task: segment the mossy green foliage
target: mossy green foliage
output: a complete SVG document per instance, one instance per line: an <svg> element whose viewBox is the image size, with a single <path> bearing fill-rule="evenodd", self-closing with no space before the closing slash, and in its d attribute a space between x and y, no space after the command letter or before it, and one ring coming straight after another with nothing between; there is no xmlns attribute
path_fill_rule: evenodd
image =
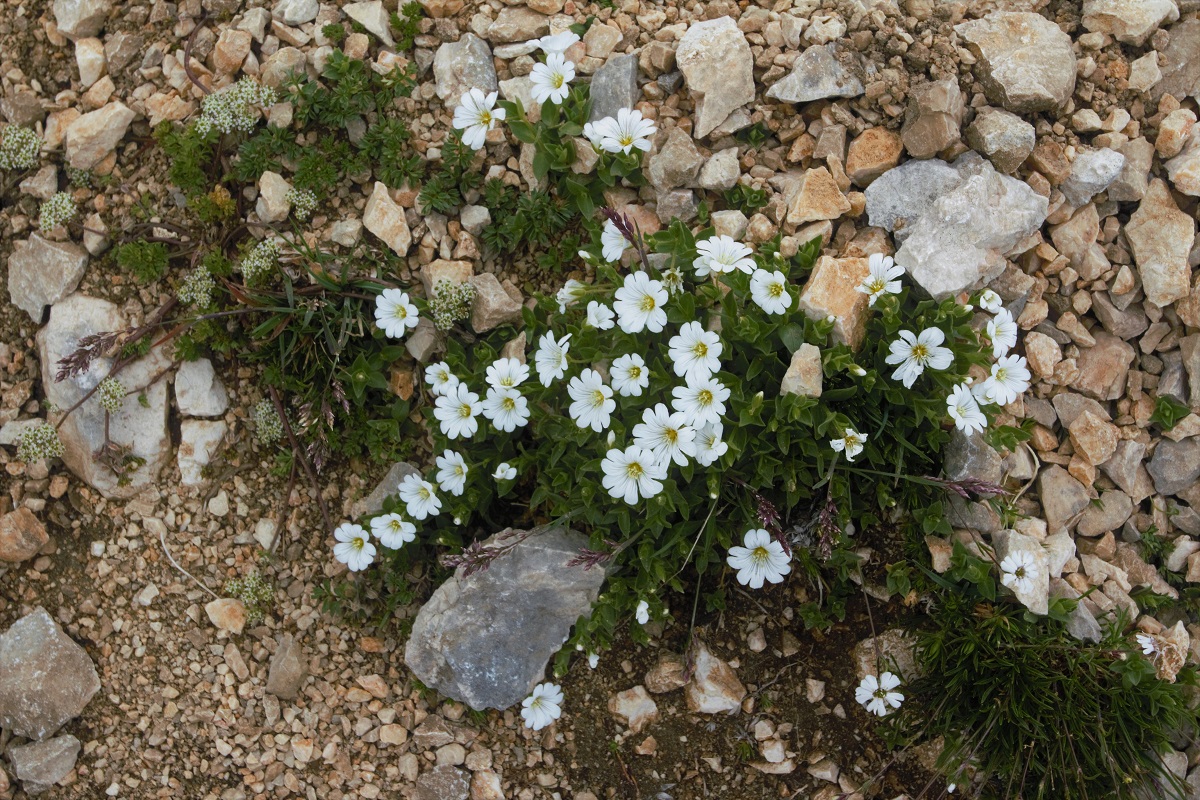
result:
<svg viewBox="0 0 1200 800"><path fill-rule="evenodd" d="M134 241L118 245L115 249L115 257L120 268L132 274L139 283L146 284L159 280L165 275L169 261L169 250L163 242Z"/></svg>
<svg viewBox="0 0 1200 800"><path fill-rule="evenodd" d="M414 46L415 37L420 34L420 21L424 16L424 9L422 5L414 0L403 5L398 12L392 12L390 19L390 25L396 44L397 51L402 52L411 50Z"/></svg>

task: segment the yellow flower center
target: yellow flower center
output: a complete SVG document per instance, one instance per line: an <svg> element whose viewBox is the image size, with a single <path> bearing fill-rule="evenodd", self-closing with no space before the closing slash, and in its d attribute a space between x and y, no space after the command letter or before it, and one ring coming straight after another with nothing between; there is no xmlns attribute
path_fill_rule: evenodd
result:
<svg viewBox="0 0 1200 800"><path fill-rule="evenodd" d="M428 500L431 496L429 488L422 486L418 493L419 497L424 500Z"/></svg>
<svg viewBox="0 0 1200 800"><path fill-rule="evenodd" d="M698 359L707 356L708 348L704 342L697 342L693 347L693 353Z"/></svg>
<svg viewBox="0 0 1200 800"><path fill-rule="evenodd" d="M479 123L486 126L490 124L492 120L492 114L488 111L485 110L480 112L479 119Z"/></svg>
<svg viewBox="0 0 1200 800"><path fill-rule="evenodd" d="M606 400L606 397L603 391L599 389L593 391L593 405L597 408L602 407Z"/></svg>
<svg viewBox="0 0 1200 800"><path fill-rule="evenodd" d="M363 537L356 537L350 542L355 549L360 550L364 547L366 543Z"/></svg>
<svg viewBox="0 0 1200 800"><path fill-rule="evenodd" d="M641 301L640 306L640 310L648 312L654 310L656 307L656 301L654 297L646 293Z"/></svg>
<svg viewBox="0 0 1200 800"><path fill-rule="evenodd" d="M631 366L628 370L628 375L631 380L635 380L641 377L641 368L637 366Z"/></svg>
<svg viewBox="0 0 1200 800"><path fill-rule="evenodd" d="M774 283L769 285L768 290L768 295L773 298L779 298L784 292L784 286L780 283Z"/></svg>
<svg viewBox="0 0 1200 800"><path fill-rule="evenodd" d="M625 133L621 135L618 140L621 145L625 147L632 146L634 142L634 137L630 134Z"/></svg>
<svg viewBox="0 0 1200 800"><path fill-rule="evenodd" d="M627 467L627 474L630 478L639 479L644 473L644 468L637 462L631 462Z"/></svg>
<svg viewBox="0 0 1200 800"><path fill-rule="evenodd" d="M885 290L886 282L882 279L877 277L872 279L868 285L868 288L871 293L879 293Z"/></svg>
<svg viewBox="0 0 1200 800"><path fill-rule="evenodd" d="M670 443L675 444L678 439L678 431L675 429L669 428L664 431L664 436Z"/></svg>
<svg viewBox="0 0 1200 800"><path fill-rule="evenodd" d="M502 401L502 406L504 410L509 411L513 411L516 405L515 403L515 399L511 397L505 397Z"/></svg>
<svg viewBox="0 0 1200 800"><path fill-rule="evenodd" d="M769 560L770 554L767 548L763 546L758 546L753 549L751 553L751 558L758 563L762 563Z"/></svg>
<svg viewBox="0 0 1200 800"><path fill-rule="evenodd" d="M697 399L701 405L710 405L714 399L712 392L706 389L698 392Z"/></svg>
<svg viewBox="0 0 1200 800"><path fill-rule="evenodd" d="M1006 380L1006 374L1007 372L1005 368L999 368L995 371L994 376L997 381L1002 382Z"/></svg>
<svg viewBox="0 0 1200 800"><path fill-rule="evenodd" d="M394 314L397 319L402 320L407 319L408 315L407 308L402 305L396 306Z"/></svg>
<svg viewBox="0 0 1200 800"><path fill-rule="evenodd" d="M459 411L459 416L464 419L470 418L472 415L472 407L468 404L461 404Z"/></svg>
<svg viewBox="0 0 1200 800"><path fill-rule="evenodd" d="M845 437L845 443L846 449L850 449L861 444L861 438L856 434L847 434Z"/></svg>
<svg viewBox="0 0 1200 800"><path fill-rule="evenodd" d="M562 87L564 82L564 76L561 74L555 74L552 78L551 82L553 87L557 89Z"/></svg>

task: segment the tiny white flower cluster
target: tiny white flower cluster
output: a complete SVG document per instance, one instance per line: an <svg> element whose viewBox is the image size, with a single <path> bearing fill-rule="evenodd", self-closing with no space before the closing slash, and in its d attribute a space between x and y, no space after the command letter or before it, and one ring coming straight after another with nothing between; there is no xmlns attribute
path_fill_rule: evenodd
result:
<svg viewBox="0 0 1200 800"><path fill-rule="evenodd" d="M213 129L222 134L251 131L259 118L255 107L269 107L277 101L275 89L260 85L250 78L243 78L236 83L220 91L208 94L202 102L201 115L194 123L196 131L202 136L207 136Z"/></svg>
<svg viewBox="0 0 1200 800"><path fill-rule="evenodd" d="M42 459L61 457L65 451L65 447L61 440L56 427L50 424L43 424L24 432L18 442L17 459L24 462L34 462Z"/></svg>
<svg viewBox="0 0 1200 800"><path fill-rule="evenodd" d="M126 395L125 387L114 377L106 377L97 388L97 395L100 405L110 414L119 411Z"/></svg>
<svg viewBox="0 0 1200 800"><path fill-rule="evenodd" d="M302 221L307 221L317 206L318 200L316 195L312 190L292 188L288 190L286 197L296 218Z"/></svg>
<svg viewBox="0 0 1200 800"><path fill-rule="evenodd" d="M68 222L75 217L78 212L78 208L72 196L66 192L57 192L48 200L41 204L39 215L39 229L42 233L46 233Z"/></svg>
<svg viewBox="0 0 1200 800"><path fill-rule="evenodd" d="M274 403L269 399L263 399L255 407L252 414L252 418L255 424L256 436L262 444L270 444L281 439L284 434L283 422L279 416Z"/></svg>
<svg viewBox="0 0 1200 800"><path fill-rule="evenodd" d="M43 142L33 130L16 125L9 125L3 129L2 139L0 137L0 170L6 171L31 169L39 163L41 149Z"/></svg>
<svg viewBox="0 0 1200 800"><path fill-rule="evenodd" d="M243 258L240 264L240 270L244 280L247 285L258 283L276 268L281 249L279 242L273 239L268 239L260 242Z"/></svg>
<svg viewBox="0 0 1200 800"><path fill-rule="evenodd" d="M213 302L212 293L215 288L215 281L207 267L202 264L187 273L177 292L178 299L183 303L194 306L201 311L209 308Z"/></svg>

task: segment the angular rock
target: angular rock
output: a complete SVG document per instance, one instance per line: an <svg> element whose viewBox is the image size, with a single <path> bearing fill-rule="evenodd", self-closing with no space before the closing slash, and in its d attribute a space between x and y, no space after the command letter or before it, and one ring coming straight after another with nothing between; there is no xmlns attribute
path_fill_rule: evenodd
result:
<svg viewBox="0 0 1200 800"><path fill-rule="evenodd" d="M1129 368L1135 357L1134 347L1104 331L1092 331L1097 344L1089 348L1081 348L1077 363L1079 375L1074 384L1075 389L1100 401L1114 400L1122 397Z"/></svg>
<svg viewBox="0 0 1200 800"><path fill-rule="evenodd" d="M649 157L647 171L651 185L660 192L681 187L690 187L694 185L705 160L698 151L690 135L683 129L676 127L671 130L665 143L657 154Z"/></svg>
<svg viewBox="0 0 1200 800"><path fill-rule="evenodd" d="M397 495L401 481L410 474L421 474L414 466L406 462L397 462L392 465L386 475L366 497L354 502L350 509L350 516L357 519L366 516L378 515L382 510L384 501L390 496Z"/></svg>
<svg viewBox="0 0 1200 800"><path fill-rule="evenodd" d="M96 36L100 32L113 8L113 0L55 0L52 7L58 30L61 34L72 40Z"/></svg>
<svg viewBox="0 0 1200 800"><path fill-rule="evenodd" d="M964 108L963 97L956 77L952 76L941 80L924 83L911 90L901 137L906 150L913 159L925 159L930 158L959 140Z"/></svg>
<svg viewBox="0 0 1200 800"><path fill-rule="evenodd" d="M1156 491L1165 495L1177 494L1191 487L1200 477L1200 437L1191 437L1177 442L1166 439L1161 440L1149 462L1147 468L1153 480Z"/></svg>
<svg viewBox="0 0 1200 800"><path fill-rule="evenodd" d="M1132 514L1133 504L1129 496L1124 491L1110 490L1101 494L1098 504L1089 504L1082 514L1076 527L1076 533L1081 536L1090 537L1101 536L1106 533L1120 529Z"/></svg>
<svg viewBox="0 0 1200 800"><path fill-rule="evenodd" d="M41 324L46 306L55 304L74 291L86 270L89 254L73 242L53 242L33 233L27 241L15 242L8 264L8 289L12 303L29 314L35 323Z"/></svg>
<svg viewBox="0 0 1200 800"><path fill-rule="evenodd" d="M1038 478L1038 489L1048 529L1053 533L1068 527L1083 510L1088 507L1090 500L1087 490L1081 483L1060 466L1053 464L1042 469Z"/></svg>
<svg viewBox="0 0 1200 800"><path fill-rule="evenodd" d="M288 193L292 186L278 173L269 170L263 172L259 180L259 195L256 205L256 212L263 223L272 223L281 222L286 219L291 209L291 203Z"/></svg>
<svg viewBox="0 0 1200 800"><path fill-rule="evenodd" d="M711 223L717 236L725 235L740 241L745 235L748 227L748 220L744 213L736 208L713 212L711 216Z"/></svg>
<svg viewBox="0 0 1200 800"><path fill-rule="evenodd" d="M640 733L648 725L658 720L659 712L657 705L647 692L645 687L639 685L625 691L620 692L611 697L608 705L610 713L614 714L620 722L628 726L631 733Z"/></svg>
<svg viewBox="0 0 1200 800"><path fill-rule="evenodd" d="M1015 113L1024 113L1052 110L1065 104L1074 91L1076 76L1076 62L1070 37L1051 21L1036 13L996 11L981 19L967 21L954 26L956 31L976 58L975 72L990 100Z"/></svg>
<svg viewBox="0 0 1200 800"><path fill-rule="evenodd" d="M277 89L293 74L304 76L307 69L307 59L303 51L295 47L282 47L267 58L262 64L259 75L261 83L272 88Z"/></svg>
<svg viewBox="0 0 1200 800"><path fill-rule="evenodd" d="M253 36L249 31L227 28L221 32L214 47L212 56L214 69L221 74L233 75L240 69L251 51Z"/></svg>
<svg viewBox="0 0 1200 800"><path fill-rule="evenodd" d="M870 224L893 232L897 243L902 243L911 231L913 226L934 200L957 186L962 180L961 173L942 160L918 160L914 159L888 171L874 181L865 189L866 209Z"/></svg>
<svg viewBox="0 0 1200 800"><path fill-rule="evenodd" d="M405 256L411 246L412 238L403 210L392 198L386 185L377 180L364 210L363 225L400 256Z"/></svg>
<svg viewBox="0 0 1200 800"><path fill-rule="evenodd" d="M1169 30L1169 43L1160 56L1165 62L1161 67L1161 79L1151 90L1151 98L1157 102L1166 93L1180 100L1189 95L1195 95L1200 87L1200 58L1195 54L1200 53L1200 19L1189 19L1172 26Z"/></svg>
<svg viewBox="0 0 1200 800"><path fill-rule="evenodd" d="M280 0L274 4L273 16L284 24L290 26L297 26L314 20L318 16L319 8L317 0Z"/></svg>
<svg viewBox="0 0 1200 800"><path fill-rule="evenodd" d="M1010 587L1017 599L1035 614L1044 615L1048 613L1050 570L1049 558L1046 550L1038 540L1030 536L1011 530L1003 530L993 534L992 541L997 562L1002 563L1008 556L1020 553L1028 555L1034 563L1034 568L1026 574L1029 580L1014 587Z"/></svg>
<svg viewBox="0 0 1200 800"><path fill-rule="evenodd" d="M371 0L367 2L358 2L348 4L342 7L342 11L349 17L375 36L388 47L395 47L395 42L391 34L388 11L384 7L381 0ZM317 5L314 0L313 5Z"/></svg>
<svg viewBox="0 0 1200 800"><path fill-rule="evenodd" d="M80 80L84 89L89 88L106 73L106 60L103 42L93 37L78 39L75 46L75 56L80 75Z"/></svg>
<svg viewBox="0 0 1200 800"><path fill-rule="evenodd" d="M684 677L684 665L682 657L673 653L667 653L659 656L658 662L644 675L644 684L651 693L662 694L681 688L686 684Z"/></svg>
<svg viewBox="0 0 1200 800"><path fill-rule="evenodd" d="M487 37L491 42L502 44L532 40L549 33L549 17L530 8L518 6L508 6L501 9L495 20L488 28Z"/></svg>
<svg viewBox="0 0 1200 800"><path fill-rule="evenodd" d="M1158 127L1158 134L1155 140L1155 148L1158 155L1164 159L1171 159L1182 151L1197 120L1196 114L1188 108L1177 108L1162 119Z"/></svg>
<svg viewBox="0 0 1200 800"><path fill-rule="evenodd" d="M242 634L246 620L246 610L241 600L230 598L220 598L211 601L205 605L205 613L216 628L235 634Z"/></svg>
<svg viewBox="0 0 1200 800"><path fill-rule="evenodd" d="M1144 137L1137 137L1117 147L1118 151L1125 156L1125 162L1120 172L1108 188L1108 199L1119 202L1141 201L1148 188L1148 178L1154 154L1154 144Z"/></svg>
<svg viewBox="0 0 1200 800"><path fill-rule="evenodd" d="M1155 178L1125 227L1125 236L1129 243L1148 301L1159 307L1164 307L1189 294L1191 273L1189 257L1196 226L1189 215L1179 210L1165 182Z"/></svg>
<svg viewBox="0 0 1200 800"><path fill-rule="evenodd" d="M436 52L433 63L437 95L452 108L458 104L462 96L472 88L478 88L486 94L498 90L498 82L490 48L487 43L473 34L467 32L456 42L442 44Z"/></svg>
<svg viewBox="0 0 1200 800"><path fill-rule="evenodd" d="M1165 22L1171 22L1179 18L1179 9L1173 0L1084 0L1082 22L1087 30L1106 34L1124 43L1140 46Z"/></svg>
<svg viewBox="0 0 1200 800"><path fill-rule="evenodd" d="M1177 191L1192 196L1200 196L1200 125L1194 127L1189 139L1181 153L1165 163L1166 169L1171 182Z"/></svg>
<svg viewBox="0 0 1200 800"><path fill-rule="evenodd" d="M516 324L521 320L523 307L522 303L510 295L493 273L482 273L469 278L476 291L472 305L470 322L475 333L483 333L504 324Z"/></svg>
<svg viewBox="0 0 1200 800"><path fill-rule="evenodd" d="M219 417L228 409L228 395L209 358L182 362L175 376L175 395L180 414L192 417Z"/></svg>
<svg viewBox="0 0 1200 800"><path fill-rule="evenodd" d="M265 691L281 699L290 701L296 699L307 674L301 644L290 634L283 634L270 661L267 681Z"/></svg>
<svg viewBox="0 0 1200 800"><path fill-rule="evenodd" d="M793 355L788 369L781 382L780 395L795 395L807 397L820 397L822 393L823 372L820 350L813 345L806 343L800 346Z"/></svg>
<svg viewBox="0 0 1200 800"><path fill-rule="evenodd" d="M899 676L904 681L911 681L920 676L915 650L915 639L903 629L893 628L883 632L876 637L869 637L856 644L852 652L852 656L859 681L869 675L877 676L881 671L890 671Z"/></svg>
<svg viewBox="0 0 1200 800"><path fill-rule="evenodd" d="M417 615L405 652L405 663L423 683L474 708L506 708L521 701L542 678L547 661L562 645L578 617L589 612L605 577L604 570L566 566L587 544L586 537L563 528L545 526L534 530L509 553L493 561L488 569L468 576L461 567L437 590ZM492 537L485 546L524 534L509 530Z"/></svg>
<svg viewBox="0 0 1200 800"><path fill-rule="evenodd" d="M1059 186L1069 204L1076 207L1081 206L1097 194L1107 188L1120 173L1125 161L1123 154L1108 148L1082 150L1072 163L1070 173L1066 181Z"/></svg>
<svg viewBox="0 0 1200 800"><path fill-rule="evenodd" d="M755 86L753 72L753 56L747 39L731 17L721 17L716 19L693 23L683 35L676 50L676 60L695 105L695 136L702 139L728 118L732 111L755 100Z"/></svg>
<svg viewBox="0 0 1200 800"><path fill-rule="evenodd" d="M1097 643L1102 637L1103 631L1094 616L1084 603L1079 602L1067 618L1066 627L1069 634L1082 641ZM1082 597L1071 585L1061 578L1054 578L1050 580L1049 598L1053 600L1063 598L1074 600L1078 600Z"/></svg>
<svg viewBox="0 0 1200 800"><path fill-rule="evenodd" d="M27 194L44 201L48 200L58 191L58 170L55 165L50 164L43 167L35 174L22 180L18 187L22 193Z"/></svg>
<svg viewBox="0 0 1200 800"><path fill-rule="evenodd" d="M133 111L119 101L112 101L100 109L82 115L66 128L64 141L66 158L71 168L90 170L120 143L136 115Z"/></svg>
<svg viewBox="0 0 1200 800"><path fill-rule="evenodd" d="M10 747L7 752L14 769L15 777L22 782L24 790L31 796L47 791L74 769L82 744L74 735L66 734L49 740Z"/></svg>
<svg viewBox="0 0 1200 800"><path fill-rule="evenodd" d="M456 767L448 765L440 765L435 767L419 776L416 781L415 800L467 800L471 784L466 772Z"/></svg>
<svg viewBox="0 0 1200 800"><path fill-rule="evenodd" d="M1148 92L1161 80L1162 74L1157 62L1157 52L1151 51L1134 60L1130 64L1128 83L1130 90L1136 92Z"/></svg>
<svg viewBox="0 0 1200 800"><path fill-rule="evenodd" d="M903 143L901 137L894 132L881 127L873 127L864 131L852 141L848 149L845 173L856 186L865 187L882 175L896 166L903 151Z"/></svg>
<svg viewBox="0 0 1200 800"><path fill-rule="evenodd" d="M44 609L39 607L12 625L0 638L0 723L8 733L41 741L52 735L64 724L79 715L101 686L94 664L84 649L68 637Z"/></svg>
<svg viewBox="0 0 1200 800"><path fill-rule="evenodd" d="M28 508L22 507L0 517L0 562L18 563L33 558L49 540L49 536L43 524Z"/></svg>
<svg viewBox="0 0 1200 800"><path fill-rule="evenodd" d="M76 474L107 497L132 497L154 481L171 454L167 417L169 409L165 372L170 365L169 358L160 346L122 370L118 379L128 389L147 386L140 394L146 400L127 398L117 412L106 415L95 395L72 413L58 429L65 448L63 462ZM88 335L125 329L127 323L114 304L75 293L52 307L49 322L37 335L43 382L49 402L59 409L71 408L108 375L113 361L104 357L93 360L88 370L61 381L54 380L60 361L77 349L79 340ZM107 429L109 443L124 449L123 453L141 461L122 476L94 457L105 445Z"/></svg>
<svg viewBox="0 0 1200 800"><path fill-rule="evenodd" d="M811 319L820 320L832 315L835 319L832 335L835 341L845 344L856 350L860 345L865 334L866 321L869 309L867 296L856 288L869 273L868 258L835 258L828 256L820 256L799 296L799 306Z"/></svg>
<svg viewBox="0 0 1200 800"><path fill-rule="evenodd" d="M961 481L969 479L995 484L1000 484L1002 477L1003 461L999 453L986 442L982 434L978 432L967 434L957 428L952 431L950 440L945 447L943 469L946 478L953 481Z"/></svg>
<svg viewBox="0 0 1200 800"><path fill-rule="evenodd" d="M705 713L709 714L724 713L732 714L737 712L746 694L746 689L737 677L733 669L724 661L713 655L704 643L697 641L694 649L693 660L694 668L692 677L685 687L685 698L688 709L693 713Z"/></svg>
<svg viewBox="0 0 1200 800"><path fill-rule="evenodd" d="M788 185L785 194L785 201L788 210L786 220L790 225L801 225L808 222L823 220L836 220L851 210L851 204L841 191L832 175L826 167L817 167L806 171Z"/></svg>
<svg viewBox="0 0 1200 800"><path fill-rule="evenodd" d="M637 84L638 66L638 57L633 54L612 56L593 76L590 88L590 98L592 102L592 108L589 119L595 121L608 117L616 117L621 108L634 108L641 93Z"/></svg>
<svg viewBox="0 0 1200 800"><path fill-rule="evenodd" d="M736 184L741 172L738 156L738 151L736 147L730 147L713 154L704 164L700 172L698 181L701 188L711 191L723 192L733 188Z"/></svg>
<svg viewBox="0 0 1200 800"><path fill-rule="evenodd" d="M832 42L824 45L809 47L797 58L789 75L775 83L765 92L768 98L790 103L808 102L833 97L856 97L865 91L860 76L863 72L862 57L851 48Z"/></svg>
<svg viewBox="0 0 1200 800"><path fill-rule="evenodd" d="M180 444L177 457L182 485L191 487L203 485L206 481L203 469L208 466L217 455L228 431L226 423L222 420L206 420L186 419L181 422Z"/></svg>
<svg viewBox="0 0 1200 800"><path fill-rule="evenodd" d="M1115 452L1120 430L1105 419L1089 411L1084 411L1069 426L1069 436L1077 454L1081 455L1093 466L1106 462Z"/></svg>

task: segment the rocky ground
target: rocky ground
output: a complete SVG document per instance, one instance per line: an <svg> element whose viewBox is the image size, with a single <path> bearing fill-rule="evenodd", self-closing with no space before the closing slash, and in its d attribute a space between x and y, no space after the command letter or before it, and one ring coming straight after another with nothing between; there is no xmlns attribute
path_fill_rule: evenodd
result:
<svg viewBox="0 0 1200 800"><path fill-rule="evenodd" d="M105 255L116 233L147 219L161 223L178 198L163 181L165 160L148 134L158 121L189 119L202 98L184 66L187 41L197 81L221 87L245 73L275 85L290 68L319 69L332 52L321 26L355 21L344 50L377 61L391 43L378 3L320 4L316 0L143 2L10 0L0 8L0 117L44 134L43 167L0 182L0 303L0 630L1 799L47 789L50 797L369 798L841 797L853 792L887 760L867 715L853 701L855 646L872 633L862 603L827 634L805 632L792 607L807 598L799 587L735 597L727 612L697 620L713 656L711 695L735 713L696 713L706 701L671 681L690 621L682 607L646 648L622 642L592 671L578 662L565 680L565 717L540 735L525 730L513 710L480 714L421 690L403 664L403 626L350 628L319 608L313 590L338 573L313 495L273 475L246 422L262 393L253 371L227 359L178 369L154 354L125 376L147 396L116 431L146 462L128 486L87 457L102 440L85 414L72 418L64 461L21 463L12 445L50 406L69 407L87 388L51 375L81 333L141 322L170 296L139 287ZM1123 608L1149 633L1187 621L1185 606L1145 614L1133 597L1141 587L1188 600L1200 570L1200 249L1195 229L1200 182L1200 5L1194 0L959 0L793 0L705 3L421 0L426 12L412 53L421 81L407 107L418 151L435 157L458 97L470 85L528 97L532 38L597 17L571 55L604 112L634 105L659 125L642 195L616 193L613 204L639 203L642 228L696 215L698 202L741 182L767 192L765 208L714 214L717 229L756 244L782 232L789 247L822 235L830 267L872 252L890 252L929 293L945 297L989 283L1018 318L1035 385L1005 413L1032 430L1030 444L1003 458L969 440L956 441L947 472L1022 487L1014 534L987 505L957 505L958 539L1035 552L1053 579L1022 601L1036 612L1052 596L1090 593L1071 624L1079 637L1095 635L1097 618ZM312 220L310 238L336 249L389 247L407 260L403 279L457 269L507 280L514 291L555 290L569 274L480 259L478 205L453 218L414 209L415 193L346 182ZM275 589L264 620L240 627L236 607L212 603L228 581L257 569ZM339 514L369 492L385 469L351 463L322 476L323 495ZM533 183L530 157L495 133L487 159L498 176L522 187ZM61 189L74 194L81 220L44 236L35 232L38 204ZM890 770L870 796L918 795L930 777L918 756ZM49 660L61 679L47 705L30 711L20 677ZM1166 433L1151 417L1165 396L1193 410ZM1168 583L1139 544L1152 528L1162 538ZM909 613L898 600L872 601L877 625ZM951 542L929 539L934 568L945 569ZM1182 776L1200 760L1194 747L1171 762ZM66 167L91 171L91 186L70 185ZM1200 629L1180 625L1181 635L1200 649ZM276 107L271 124L288 125L291 110ZM276 213L266 201L250 217Z"/></svg>

